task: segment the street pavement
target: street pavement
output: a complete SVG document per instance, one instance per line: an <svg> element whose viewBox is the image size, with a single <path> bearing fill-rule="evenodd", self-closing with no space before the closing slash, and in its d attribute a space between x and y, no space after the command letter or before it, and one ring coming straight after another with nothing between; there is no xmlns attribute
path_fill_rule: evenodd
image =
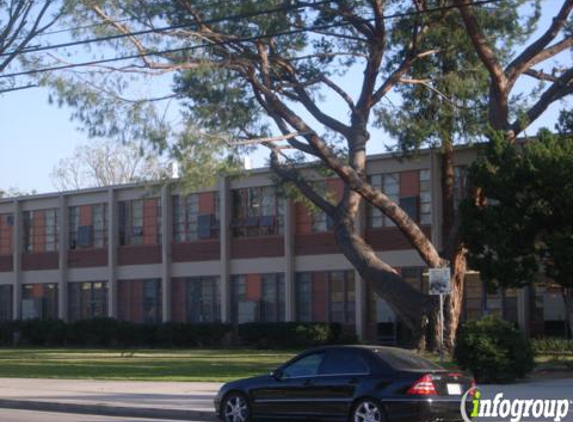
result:
<svg viewBox="0 0 573 422"><path fill-rule="evenodd" d="M10 409L0 409L0 421L5 422L157 422L156 419L126 418L91 415L86 415L66 413L54 413L38 411L12 410ZM162 422L171 422L166 420L162 420ZM201 422L199 421L188 421L191 422Z"/></svg>
<svg viewBox="0 0 573 422"><path fill-rule="evenodd" d="M146 418L164 421L175 420L198 421L214 421L213 399L221 384L215 383L162 382L141 382L74 380L26 379L0 378L0 422L11 422L27 421L88 422L142 422ZM483 398L493 398L497 392L502 392L505 398L542 399L546 398L573 399L573 377L562 379L543 379L502 386L480 386ZM47 416L43 419L40 415L44 412L63 412L73 415ZM17 413L7 409L19 409L33 412ZM573 411L563 420L573 422ZM21 415L32 415L29 419ZM99 415L98 417L85 415Z"/></svg>
<svg viewBox="0 0 573 422"><path fill-rule="evenodd" d="M192 420L196 419L206 421L214 420L213 399L220 385L219 383L169 382L140 382L50 379L26 379L0 378L0 408L5 408L79 413L102 415L165 419Z"/></svg>

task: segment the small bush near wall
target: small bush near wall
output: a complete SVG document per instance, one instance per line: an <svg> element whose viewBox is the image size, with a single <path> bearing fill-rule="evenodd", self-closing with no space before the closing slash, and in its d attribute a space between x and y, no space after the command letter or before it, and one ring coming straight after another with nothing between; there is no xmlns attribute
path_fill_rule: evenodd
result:
<svg viewBox="0 0 573 422"><path fill-rule="evenodd" d="M0 346L64 346L97 347L214 347L222 346L225 338L231 331L231 325L218 323L209 324L165 323L161 324L143 323L135 323L106 318L97 318L88 320L81 320L69 323L58 320L33 320L4 322L0 323Z"/></svg>
<svg viewBox="0 0 573 422"><path fill-rule="evenodd" d="M569 340L562 338L543 338L532 340L532 346L535 354L540 355L544 354L555 355L573 355L573 340Z"/></svg>
<svg viewBox="0 0 573 422"><path fill-rule="evenodd" d="M462 326L458 335L454 353L455 359L462 368L473 373L478 383L501 383L510 382L523 377L532 370L534 365L533 350L531 345L513 323L494 317L486 317L480 320L470 321Z"/></svg>
<svg viewBox="0 0 573 422"><path fill-rule="evenodd" d="M280 322L278 323L247 323L239 325L238 329L238 333L241 340L245 345L260 348L290 348L307 347L338 343L342 340L342 328L340 324L334 323L310 323L288 322Z"/></svg>

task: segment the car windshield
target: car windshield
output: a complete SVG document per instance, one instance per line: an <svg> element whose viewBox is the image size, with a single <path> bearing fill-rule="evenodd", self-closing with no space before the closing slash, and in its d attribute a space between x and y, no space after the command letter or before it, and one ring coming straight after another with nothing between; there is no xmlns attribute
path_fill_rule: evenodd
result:
<svg viewBox="0 0 573 422"><path fill-rule="evenodd" d="M374 349L375 354L395 370L439 370L444 368L426 359L411 352L398 349Z"/></svg>

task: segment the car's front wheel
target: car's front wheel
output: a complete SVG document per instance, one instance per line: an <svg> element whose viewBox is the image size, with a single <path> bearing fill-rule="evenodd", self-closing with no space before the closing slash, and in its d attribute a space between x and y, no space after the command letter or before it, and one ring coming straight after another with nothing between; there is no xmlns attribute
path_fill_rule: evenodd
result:
<svg viewBox="0 0 573 422"><path fill-rule="evenodd" d="M221 408L221 416L224 422L250 422L250 408L248 402L244 394L238 393L232 393L224 398L223 404Z"/></svg>
<svg viewBox="0 0 573 422"><path fill-rule="evenodd" d="M381 407L377 401L370 399L362 399L354 406L350 420L350 422L384 422L384 418L383 411Z"/></svg>

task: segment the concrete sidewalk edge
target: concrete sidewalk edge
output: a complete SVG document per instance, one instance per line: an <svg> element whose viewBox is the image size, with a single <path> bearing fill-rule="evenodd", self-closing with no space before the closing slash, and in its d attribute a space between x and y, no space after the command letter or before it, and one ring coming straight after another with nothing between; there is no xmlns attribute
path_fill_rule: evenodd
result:
<svg viewBox="0 0 573 422"><path fill-rule="evenodd" d="M0 399L0 408L37 411L95 415L106 416L172 420L184 420L188 421L193 420L209 422L217 420L214 412L191 410L149 408L118 406L112 406L104 404L87 404L65 403L23 400Z"/></svg>

